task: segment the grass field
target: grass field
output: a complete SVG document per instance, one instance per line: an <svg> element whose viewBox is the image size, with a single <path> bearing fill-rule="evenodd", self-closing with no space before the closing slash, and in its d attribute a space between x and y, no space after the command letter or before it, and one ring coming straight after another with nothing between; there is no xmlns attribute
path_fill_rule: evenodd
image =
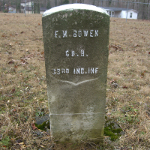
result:
<svg viewBox="0 0 150 150"><path fill-rule="evenodd" d="M73 145L61 146L54 143L50 139L50 135L49 130L45 131L38 129L35 125L35 117L48 114L48 102L47 98L44 55L44 49L43 44L41 15L27 15L26 17L22 14L1 14L0 16L0 94L0 150L8 150L6 149L17 150L23 149L32 150L49 150L73 150L75 149ZM112 120L120 126L123 131L120 137L113 141L105 134L103 150L149 150L150 148L150 21L134 20L128 20L112 18L110 24L109 60L108 71L106 107L106 120ZM93 143L83 143L75 150L100 150L102 147Z"/></svg>

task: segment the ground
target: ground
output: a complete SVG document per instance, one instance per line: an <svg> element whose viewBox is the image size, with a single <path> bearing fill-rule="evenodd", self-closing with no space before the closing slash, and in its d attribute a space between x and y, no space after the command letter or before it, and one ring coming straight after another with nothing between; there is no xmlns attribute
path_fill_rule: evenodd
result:
<svg viewBox="0 0 150 150"><path fill-rule="evenodd" d="M105 134L104 139L104 145L102 146L82 141L82 145L74 144L75 145L70 144L62 146L55 143L50 138L50 134L49 130L45 131L38 129L35 125L36 117L48 114L48 104L46 88L47 88L46 83L43 41L41 15L8 14L1 13L0 16L0 92L0 148L3 150L9 149L14 150L20 149L35 150L49 150L75 150L98 150L102 149L107 150L113 149L120 150L146 150L150 149L150 72L149 67L150 69L150 21L140 20L129 20L121 19L111 18L110 27L109 54L107 89L106 102L106 120L113 120L120 126L123 131L120 137L112 142L110 137Z"/></svg>

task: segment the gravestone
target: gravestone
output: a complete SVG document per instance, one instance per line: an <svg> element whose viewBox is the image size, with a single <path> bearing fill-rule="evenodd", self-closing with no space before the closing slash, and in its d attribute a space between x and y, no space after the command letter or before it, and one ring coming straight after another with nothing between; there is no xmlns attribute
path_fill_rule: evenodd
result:
<svg viewBox="0 0 150 150"><path fill-rule="evenodd" d="M48 97L50 116L50 130L54 141L65 142L97 141L102 141L105 116L106 87L107 75L108 53L109 31L109 25L110 19L105 10L92 5L80 4L69 4L56 7L49 10L44 13L42 18L44 42L44 47L47 84Z"/></svg>

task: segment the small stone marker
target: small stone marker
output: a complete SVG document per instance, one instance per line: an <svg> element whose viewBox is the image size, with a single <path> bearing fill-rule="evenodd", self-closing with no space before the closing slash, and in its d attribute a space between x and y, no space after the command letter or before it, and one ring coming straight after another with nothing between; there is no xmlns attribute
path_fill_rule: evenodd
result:
<svg viewBox="0 0 150 150"><path fill-rule="evenodd" d="M108 53L109 31L109 25L110 19L105 10L92 5L80 4L67 4L69 5L64 5L53 8L45 12L42 19L43 27L46 72L48 96L50 115L50 128L52 136L55 141L64 142L96 141L96 142L101 140L103 136L103 132L105 116L106 87L107 75Z"/></svg>

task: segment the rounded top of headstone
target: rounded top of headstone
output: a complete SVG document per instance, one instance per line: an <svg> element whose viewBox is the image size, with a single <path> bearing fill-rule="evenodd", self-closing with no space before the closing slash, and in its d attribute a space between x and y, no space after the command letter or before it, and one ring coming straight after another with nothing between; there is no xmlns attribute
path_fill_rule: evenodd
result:
<svg viewBox="0 0 150 150"><path fill-rule="evenodd" d="M43 17L50 15L54 13L56 13L60 11L71 11L79 9L80 10L86 10L95 11L107 14L108 15L105 9L98 7L97 7L93 5L86 4L82 4L76 3L78 4L68 4L62 5L55 7L52 8L48 10L43 13Z"/></svg>

